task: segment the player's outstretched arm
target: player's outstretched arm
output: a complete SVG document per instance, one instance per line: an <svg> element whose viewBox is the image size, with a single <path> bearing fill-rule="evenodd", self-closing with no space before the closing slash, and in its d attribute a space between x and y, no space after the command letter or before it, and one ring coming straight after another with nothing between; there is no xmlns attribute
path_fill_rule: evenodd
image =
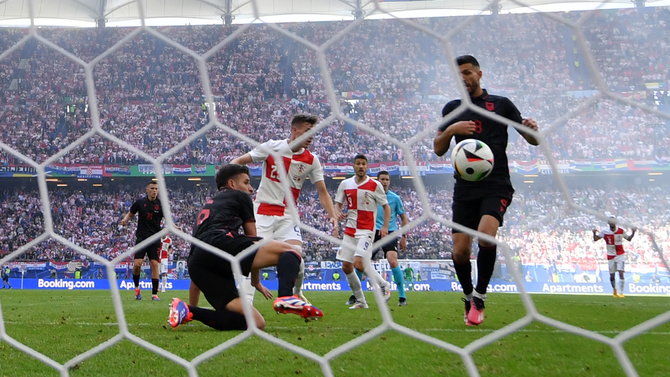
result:
<svg viewBox="0 0 670 377"><path fill-rule="evenodd" d="M634 236L637 230L637 229L638 228L634 227L630 230L632 230L631 234L627 236L623 237L630 242Z"/></svg>
<svg viewBox="0 0 670 377"><path fill-rule="evenodd" d="M539 130L538 129L537 123L533 119L529 118L522 120L521 124L535 131ZM529 134L519 131L519 132L529 144L536 146L539 145L539 141L533 136Z"/></svg>
<svg viewBox="0 0 670 377"><path fill-rule="evenodd" d="M121 223L121 225L126 226L129 220L130 221L135 214L131 212L129 212L122 218Z"/></svg>
<svg viewBox="0 0 670 377"><path fill-rule="evenodd" d="M593 238L594 242L598 241L598 240L602 239L598 234L598 230L596 229L592 229L593 234Z"/></svg>
<svg viewBox="0 0 670 377"><path fill-rule="evenodd" d="M334 208L331 196L329 194L324 181L320 181L315 183L319 197L319 199L321 204L328 214L330 218L330 221L333 227L333 236L338 238L339 230L338 217Z"/></svg>
<svg viewBox="0 0 670 377"><path fill-rule="evenodd" d="M244 155L237 157L230 161L231 164L234 164L245 165L253 162L252 156L248 153L244 154Z"/></svg>

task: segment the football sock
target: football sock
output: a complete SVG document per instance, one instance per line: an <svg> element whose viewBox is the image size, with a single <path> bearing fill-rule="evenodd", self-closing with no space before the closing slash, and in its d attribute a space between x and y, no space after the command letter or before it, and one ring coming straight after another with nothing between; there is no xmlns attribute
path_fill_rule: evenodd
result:
<svg viewBox="0 0 670 377"><path fill-rule="evenodd" d="M152 295L156 295L158 293L159 279L152 279Z"/></svg>
<svg viewBox="0 0 670 377"><path fill-rule="evenodd" d="M293 252L286 251L280 256L276 266L277 272L277 277L279 282L278 287L278 297L291 296L293 295L293 287L295 286L296 280L300 267L300 258Z"/></svg>
<svg viewBox="0 0 670 377"><path fill-rule="evenodd" d="M225 309L221 310L213 310L201 308L199 307L189 306L189 309L193 316L192 319L199 321L208 326L221 331L234 330L246 330L247 327L244 315L234 312L229 311Z"/></svg>
<svg viewBox="0 0 670 377"><path fill-rule="evenodd" d="M396 268L392 268L393 278L394 282L396 283L400 298L405 298L405 292L404 285L405 285L403 273L399 266L394 267Z"/></svg>
<svg viewBox="0 0 670 377"><path fill-rule="evenodd" d="M133 274L134 287L137 288L139 288L139 282L140 276L138 273L137 275Z"/></svg>
<svg viewBox="0 0 670 377"><path fill-rule="evenodd" d="M167 288L167 276L165 275L163 275L162 280L162 290L166 290Z"/></svg>
<svg viewBox="0 0 670 377"><path fill-rule="evenodd" d="M610 280L612 288L615 289L616 289L616 287L615 278L613 277L612 276Z"/></svg>
<svg viewBox="0 0 670 377"><path fill-rule="evenodd" d="M354 296L355 296L357 301L364 302L366 302L365 299L362 289L361 284L361 282L358 277L356 273L352 272L353 273L346 274L346 277L349 285L353 292Z"/></svg>
<svg viewBox="0 0 670 377"><path fill-rule="evenodd" d="M620 279L619 284L620 289L619 290L618 294L623 294L624 292L624 285L625 281L624 279Z"/></svg>
<svg viewBox="0 0 670 377"><path fill-rule="evenodd" d="M363 258L364 273L368 278L373 285L377 285L381 287L386 285L386 281L384 279L374 268L371 263L370 259Z"/></svg>
<svg viewBox="0 0 670 377"><path fill-rule="evenodd" d="M360 271L356 269L354 269L355 272L358 277L360 282L362 282L363 278L363 272Z"/></svg>
<svg viewBox="0 0 670 377"><path fill-rule="evenodd" d="M245 286L245 290L244 295L245 299L253 306L256 289L251 283L251 279L249 276L245 276L242 282Z"/></svg>
<svg viewBox="0 0 670 377"><path fill-rule="evenodd" d="M304 279L304 270L305 268L304 261L301 257L299 268L296 280L294 286L293 292L297 294L297 293L301 292Z"/></svg>
<svg viewBox="0 0 670 377"><path fill-rule="evenodd" d="M479 252L477 260L478 276L476 290L479 294L485 295L489 283L494 269L496 258L496 251L497 245L485 246L479 244Z"/></svg>
<svg viewBox="0 0 670 377"><path fill-rule="evenodd" d="M461 264L457 264L454 259L454 265L458 278L463 290L464 294L467 296L472 294L473 289L471 272L472 268L469 258L465 263Z"/></svg>

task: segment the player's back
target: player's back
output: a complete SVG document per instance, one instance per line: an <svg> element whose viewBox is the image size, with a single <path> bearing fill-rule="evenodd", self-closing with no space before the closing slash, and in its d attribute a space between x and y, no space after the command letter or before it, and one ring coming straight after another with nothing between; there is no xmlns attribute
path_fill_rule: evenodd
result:
<svg viewBox="0 0 670 377"><path fill-rule="evenodd" d="M199 213L193 231L193 236L202 240L212 233L219 232L238 234L240 228L246 222L254 219L253 208L253 204L250 195L241 191L230 189L224 189L212 198L207 201Z"/></svg>

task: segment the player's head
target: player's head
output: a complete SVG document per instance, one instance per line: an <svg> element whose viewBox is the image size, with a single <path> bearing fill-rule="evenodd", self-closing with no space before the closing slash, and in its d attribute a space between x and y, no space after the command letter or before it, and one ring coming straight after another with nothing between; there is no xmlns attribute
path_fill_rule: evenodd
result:
<svg viewBox="0 0 670 377"><path fill-rule="evenodd" d="M382 170L377 175L378 180L382 185L385 192L388 192L390 184L390 175L388 171Z"/></svg>
<svg viewBox="0 0 670 377"><path fill-rule="evenodd" d="M361 154L357 154L354 158L354 163L353 163L356 176L360 178L362 178L366 176L368 167L368 163L367 158L365 155Z"/></svg>
<svg viewBox="0 0 670 377"><path fill-rule="evenodd" d="M616 230L617 224L616 218L614 216L610 216L608 220L608 224L610 228L612 231Z"/></svg>
<svg viewBox="0 0 670 377"><path fill-rule="evenodd" d="M290 142L296 139L313 128L318 121L318 117L313 115L305 114L297 114L293 116L291 123L291 136L288 142ZM301 145L302 148L306 148L310 145L313 140L313 136L305 140Z"/></svg>
<svg viewBox="0 0 670 377"><path fill-rule="evenodd" d="M250 181L250 172L247 166L236 164L229 164L219 168L216 174L215 179L217 187L220 190L227 188L245 192L249 194L253 194L253 188Z"/></svg>
<svg viewBox="0 0 670 377"><path fill-rule="evenodd" d="M476 58L471 55L463 55L456 58L457 64L461 73L462 78L470 96L476 96L481 89L480 84L480 80L482 76L482 72L480 69L479 63Z"/></svg>
<svg viewBox="0 0 670 377"><path fill-rule="evenodd" d="M146 189L147 195L150 201L151 200L155 200L158 194L158 185L156 181L152 180L147 184Z"/></svg>

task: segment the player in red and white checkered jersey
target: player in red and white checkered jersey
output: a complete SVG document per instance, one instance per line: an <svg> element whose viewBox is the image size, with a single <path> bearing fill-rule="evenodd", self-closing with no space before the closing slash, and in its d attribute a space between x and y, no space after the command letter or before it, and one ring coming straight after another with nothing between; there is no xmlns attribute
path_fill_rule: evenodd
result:
<svg viewBox="0 0 670 377"><path fill-rule="evenodd" d="M391 211L386 194L381 184L367 176L368 162L364 155L360 154L355 156L354 161L355 176L342 181L338 188L335 199L337 215L340 220L347 219L342 244L337 254L337 259L342 261L342 268L356 299L351 309L368 308L362 289L360 280L354 271L354 267L365 274L372 283L380 288L386 300L390 299L390 284L372 267L371 260L377 210L378 205L382 206L384 213L383 227L379 230L382 238L388 234ZM347 207L347 214L342 212L345 202Z"/></svg>
<svg viewBox="0 0 670 377"><path fill-rule="evenodd" d="M167 283L168 266L170 254L172 253L172 241L168 234L161 238L161 247L159 250L160 265L161 283L161 292L165 292Z"/></svg>
<svg viewBox="0 0 670 377"><path fill-rule="evenodd" d="M261 237L289 243L296 246L302 251L302 239L299 226L286 212L287 202L280 180L279 165L270 151L274 152L281 157L288 180L288 185L292 192L294 202L297 202L302 187L307 177L315 185L322 205L329 215L335 238L338 234L338 223L332 201L325 184L323 169L318 157L307 150L314 137L307 138L302 144L292 148L288 145L313 128L318 121L316 116L304 114L298 114L293 117L291 123L291 134L289 139L268 141L244 155L233 159L231 163L246 165L253 162L263 162L261 181L254 201L257 235ZM304 278L304 261L301 261L300 271L293 292L304 301L309 302L304 296L301 289ZM247 296L251 301L254 296ZM254 289L249 290L253 295Z"/></svg>
<svg viewBox="0 0 670 377"><path fill-rule="evenodd" d="M631 241L635 234L637 228L632 228L632 233L628 236L624 230L616 225L616 218L612 217L608 220L609 227L599 231L593 228L593 241L604 239L606 243L606 250L610 275L610 280L613 290L614 297L624 298L624 272L625 252L623 246L623 239ZM619 271L620 280L619 281L619 291L617 292L615 280L615 271Z"/></svg>

